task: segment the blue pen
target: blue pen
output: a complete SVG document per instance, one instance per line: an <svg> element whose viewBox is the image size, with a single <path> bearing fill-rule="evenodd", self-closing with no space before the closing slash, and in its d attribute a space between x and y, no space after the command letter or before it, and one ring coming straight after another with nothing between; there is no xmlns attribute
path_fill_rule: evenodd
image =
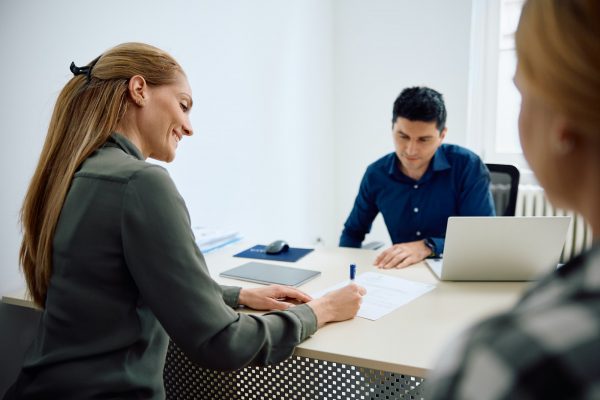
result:
<svg viewBox="0 0 600 400"><path fill-rule="evenodd" d="M350 264L350 280L353 281L355 280L356 274L356 265L354 264Z"/></svg>

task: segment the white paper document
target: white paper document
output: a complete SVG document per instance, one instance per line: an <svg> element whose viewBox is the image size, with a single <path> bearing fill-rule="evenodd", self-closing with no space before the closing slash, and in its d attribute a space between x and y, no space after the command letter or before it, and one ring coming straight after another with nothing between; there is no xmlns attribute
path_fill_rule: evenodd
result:
<svg viewBox="0 0 600 400"><path fill-rule="evenodd" d="M355 283L366 288L367 293L364 297L357 316L371 320L376 320L391 312L401 306L434 289L436 285L422 283L393 277L375 272L366 272L356 277ZM318 292L311 294L313 298L318 298L333 290L335 290L349 284L349 281L345 281Z"/></svg>

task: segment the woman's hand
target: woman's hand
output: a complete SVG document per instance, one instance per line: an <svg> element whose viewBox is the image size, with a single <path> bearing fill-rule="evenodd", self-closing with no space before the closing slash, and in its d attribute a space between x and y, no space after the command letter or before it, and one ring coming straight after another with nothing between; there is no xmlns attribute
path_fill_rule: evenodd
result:
<svg viewBox="0 0 600 400"><path fill-rule="evenodd" d="M329 322L341 321L353 318L359 310L362 298L366 293L366 289L353 283L328 293L322 297L311 301L308 304L313 310L317 318L318 328Z"/></svg>
<svg viewBox="0 0 600 400"><path fill-rule="evenodd" d="M310 296L303 292L292 287L280 285L270 285L270 286L255 288L242 288L238 299L239 304L257 310L284 310L296 304L305 303L313 300Z"/></svg>

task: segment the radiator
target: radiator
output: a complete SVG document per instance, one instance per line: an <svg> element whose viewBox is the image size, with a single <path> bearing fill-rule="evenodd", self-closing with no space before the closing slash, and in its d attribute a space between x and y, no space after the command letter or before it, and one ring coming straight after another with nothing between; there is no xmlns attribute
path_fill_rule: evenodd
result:
<svg viewBox="0 0 600 400"><path fill-rule="evenodd" d="M553 207L546 197L542 187L535 185L519 185L515 215L518 216L571 216L571 221L562 253L560 262L565 263L592 245L592 231L590 226L581 215L561 209Z"/></svg>

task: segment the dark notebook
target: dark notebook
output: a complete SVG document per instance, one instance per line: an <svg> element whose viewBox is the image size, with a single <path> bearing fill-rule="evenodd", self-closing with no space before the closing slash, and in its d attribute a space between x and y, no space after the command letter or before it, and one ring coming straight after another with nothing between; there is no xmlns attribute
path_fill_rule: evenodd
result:
<svg viewBox="0 0 600 400"><path fill-rule="evenodd" d="M321 274L321 272L312 270L276 265L256 262L249 262L220 273L220 276L235 279L265 284L278 284L297 287L310 280L315 278Z"/></svg>

